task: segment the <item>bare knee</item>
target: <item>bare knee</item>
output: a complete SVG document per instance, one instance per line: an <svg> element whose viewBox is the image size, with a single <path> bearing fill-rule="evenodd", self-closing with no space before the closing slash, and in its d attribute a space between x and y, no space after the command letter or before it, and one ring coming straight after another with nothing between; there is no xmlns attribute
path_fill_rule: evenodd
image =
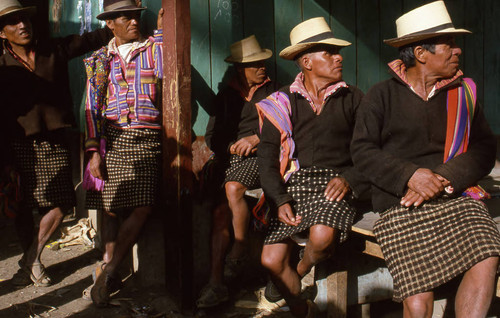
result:
<svg viewBox="0 0 500 318"><path fill-rule="evenodd" d="M226 228L229 226L231 217L230 211L227 205L228 204L220 204L214 208L213 213L212 226L214 230L221 230Z"/></svg>
<svg viewBox="0 0 500 318"><path fill-rule="evenodd" d="M234 181L230 181L225 184L225 188L227 199L230 201L238 200L242 199L247 189L244 185L239 182Z"/></svg>
<svg viewBox="0 0 500 318"><path fill-rule="evenodd" d="M404 318L429 318L432 316L433 308L433 292L426 292L411 296L405 299L403 303L404 309Z"/></svg>
<svg viewBox="0 0 500 318"><path fill-rule="evenodd" d="M268 250L267 251L265 247L264 248L261 255L261 262L264 268L266 268L271 274L276 275L280 275L278 274L284 271L286 260L284 257L280 257L280 255L276 255L272 250Z"/></svg>
<svg viewBox="0 0 500 318"><path fill-rule="evenodd" d="M315 225L309 229L310 231L308 244L314 252L327 253L332 253L335 245L336 235L336 230L330 227L323 225Z"/></svg>

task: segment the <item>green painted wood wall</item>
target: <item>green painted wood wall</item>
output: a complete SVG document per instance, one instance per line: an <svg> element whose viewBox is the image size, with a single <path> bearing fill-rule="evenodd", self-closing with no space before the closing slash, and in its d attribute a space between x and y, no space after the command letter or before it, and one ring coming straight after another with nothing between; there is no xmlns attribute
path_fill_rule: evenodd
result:
<svg viewBox="0 0 500 318"><path fill-rule="evenodd" d="M396 36L395 19L405 12L431 1L424 0L190 0L191 8L192 45L191 49L193 81L193 129L197 136L204 135L210 109L210 99L227 80L231 73L229 65L222 60L229 55L229 44L255 33L262 47L271 49L274 53L267 66L271 77L286 85L292 81L297 72L294 63L275 56L284 48L289 45L289 33L292 27L304 20L312 17L323 16L331 26L335 35L349 41L353 44L341 51L344 58L344 78L348 83L356 85L366 92L371 85L388 77L386 64L397 57L397 49L383 44L382 40ZM496 134L500 134L500 22L500 0L444 0L456 27L464 27L471 30L473 34L457 38L457 42L462 49L461 66L467 76L474 78L478 86L479 101L484 105L489 123Z"/></svg>

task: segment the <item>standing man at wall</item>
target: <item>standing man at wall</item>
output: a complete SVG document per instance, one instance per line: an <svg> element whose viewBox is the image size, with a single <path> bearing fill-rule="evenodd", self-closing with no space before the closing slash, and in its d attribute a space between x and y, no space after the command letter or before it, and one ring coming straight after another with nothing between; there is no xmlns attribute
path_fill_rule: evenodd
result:
<svg viewBox="0 0 500 318"><path fill-rule="evenodd" d="M396 20L398 37L384 42L399 49L401 59L389 63L392 78L372 87L363 100L358 115L352 145L353 158L356 166L371 180L373 192L372 200L374 209L381 212L381 218L375 223L374 232L394 281L394 301L403 302L405 317L432 317L434 289L456 277L463 274L455 302L456 317L485 317L492 299L500 249L500 235L485 205L478 200L486 195L476 182L489 173L495 162L496 142L485 118L482 108L476 100L476 88L471 78L464 78L458 67L461 50L454 41L454 35L471 33L467 30L454 28L443 1L437 1L412 10Z"/></svg>
<svg viewBox="0 0 500 318"><path fill-rule="evenodd" d="M12 283L19 286L33 283L37 286L48 286L52 282L39 258L47 241L61 223L64 216L75 204L75 196L71 173L70 153L67 136L68 130L74 123L68 73L68 60L98 48L108 41L111 36L109 29L102 29L81 35L72 35L62 38L34 38L30 17L35 13L36 7L22 7L17 0L2 0L0 4L0 36L3 40L3 53L0 58L2 98L0 102L4 116L4 126L11 141L2 150L7 152L11 145L15 154L11 157L9 170L13 169L19 173L22 196L15 220L16 228L24 254L19 262L20 268L13 278ZM41 216L39 230L35 231L33 216L33 209L37 209Z"/></svg>
<svg viewBox="0 0 500 318"><path fill-rule="evenodd" d="M112 292L121 286L117 271L119 265L135 243L145 222L157 203L161 172L161 83L163 76L162 37L162 24L163 8L158 13L158 29L154 31L154 37L143 38L140 32L140 16L144 8L130 0L104 0L104 12L98 15L97 19L104 20L115 36L107 46L95 52L86 62L88 79L87 86L86 119L87 137L85 148L90 157L90 172L93 177L105 181L103 191L87 191L87 207L103 211L103 228L105 248L103 263L96 268L96 280L90 292L92 300L97 307L106 305ZM118 226L118 215L124 218L123 222Z"/></svg>

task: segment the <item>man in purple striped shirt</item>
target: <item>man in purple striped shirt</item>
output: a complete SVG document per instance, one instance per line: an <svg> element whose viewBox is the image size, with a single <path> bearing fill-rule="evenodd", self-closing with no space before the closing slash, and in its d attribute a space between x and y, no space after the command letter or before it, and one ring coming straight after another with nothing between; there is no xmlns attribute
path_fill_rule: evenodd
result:
<svg viewBox="0 0 500 318"><path fill-rule="evenodd" d="M162 77L162 39L161 20L164 12L161 8L158 17L158 29L154 31L154 36L146 39L140 34L140 14L145 8L135 4L133 0L104 0L104 12L98 15L97 19L104 20L115 36L107 45L85 60L88 78L87 85L86 117L87 137L85 148L90 157L89 169L92 176L105 181L102 191L88 190L86 207L104 211L102 231L105 250L102 263L96 268L95 282L89 294L96 306L106 305L111 293L121 288L121 281L117 274L117 268L136 241L143 226L157 201L157 192L160 182L161 145L160 140L161 118L161 102L159 97ZM118 228L118 216L127 216Z"/></svg>

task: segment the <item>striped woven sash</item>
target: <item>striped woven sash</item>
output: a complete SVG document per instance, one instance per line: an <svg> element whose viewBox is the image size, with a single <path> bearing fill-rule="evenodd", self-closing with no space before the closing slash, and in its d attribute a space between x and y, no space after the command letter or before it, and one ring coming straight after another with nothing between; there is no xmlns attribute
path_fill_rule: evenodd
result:
<svg viewBox="0 0 500 318"><path fill-rule="evenodd" d="M447 100L447 127L445 144L444 161L445 162L467 151L469 141L471 125L475 112L477 96L476 91L476 86L472 79L468 78L463 78L462 85L448 91ZM469 196L475 199L482 199L491 197L481 186L477 185L468 188L463 192L462 196Z"/></svg>

